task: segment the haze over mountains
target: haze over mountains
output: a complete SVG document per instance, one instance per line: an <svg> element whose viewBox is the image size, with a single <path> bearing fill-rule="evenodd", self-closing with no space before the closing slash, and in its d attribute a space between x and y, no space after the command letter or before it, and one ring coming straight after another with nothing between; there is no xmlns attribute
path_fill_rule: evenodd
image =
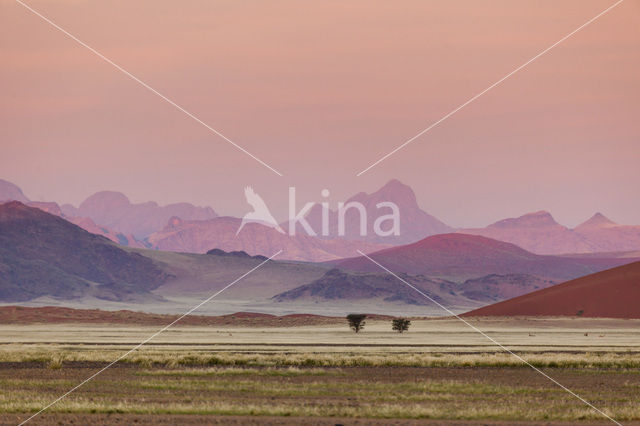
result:
<svg viewBox="0 0 640 426"><path fill-rule="evenodd" d="M66 303L80 303L87 298L121 303L130 302L149 307L151 302L169 309L176 304L169 300L199 300L219 289L262 262L264 257L210 250L208 254L176 253L167 251L122 247L101 236L92 234L54 214L40 210L47 207L59 213L51 203L35 208L16 201L0 204L0 302L30 301L48 297ZM516 296L553 285L556 279L569 279L633 261L633 258L573 257L545 256L533 254L511 244L479 236L452 233L432 236L412 244L394 247L375 252L371 256L438 301L461 312L486 303ZM328 309L335 313L353 310L353 304L366 307L369 312L422 307L440 315L438 308L366 259L352 258L327 264L299 263L282 260L270 261L236 287L228 290L220 301L227 310L230 298L244 305L250 302L264 311L279 312L290 310L321 312ZM292 238L258 224L247 224L247 239L259 241L267 228L281 238ZM304 237L318 250L325 250L333 240ZM215 218L210 220L236 230L239 218ZM196 225L192 234L183 229L185 235L198 235L200 221L193 221ZM279 244L288 240L272 240L267 236L265 242ZM184 226L178 219L173 219L175 227Z"/></svg>
<svg viewBox="0 0 640 426"><path fill-rule="evenodd" d="M13 200L22 202L32 207L34 207L46 212L63 218L68 221L77 225L91 233L104 236L112 241L125 246L138 247L144 247L144 244L138 241L131 235L126 235L103 226L97 225L90 217L73 216L69 216L63 213L62 209L56 202L31 201L25 196L20 188L9 182L0 179L0 203Z"/></svg>
<svg viewBox="0 0 640 426"><path fill-rule="evenodd" d="M0 179L0 202L5 201L10 201L12 200L19 201L23 203L29 202L29 200L18 186L6 180Z"/></svg>
<svg viewBox="0 0 640 426"><path fill-rule="evenodd" d="M565 280L631 262L629 259L611 258L588 258L539 255L527 251L513 244L495 240L481 236L452 233L432 236L412 244L394 247L369 254L369 257L395 273L423 274L428 276L456 280L473 278L493 274L528 274L552 280ZM333 264L344 269L365 272L373 272L380 271L380 267L364 256L334 262Z"/></svg>
<svg viewBox="0 0 640 426"><path fill-rule="evenodd" d="M370 194L361 192L346 200L345 207L354 202L362 204L366 211L366 235L362 236L360 232L360 213L354 208L346 210L344 219L345 227L345 232L342 238L349 240L355 240L397 245L410 243L431 235L446 233L454 230L438 219L424 211L418 205L415 194L411 188L394 178L378 190ZM392 211L387 207L377 207L378 203L393 202L398 206L400 221L400 235L378 236L374 230L375 219L382 215L388 214ZM320 236L323 227L322 214L322 208L321 204L316 204L305 218L313 230ZM337 210L330 210L328 216L328 238L339 238L339 215ZM304 233L302 226L298 224L296 229L298 233ZM389 230L389 223L386 227L382 224L383 231Z"/></svg>
<svg viewBox="0 0 640 426"><path fill-rule="evenodd" d="M78 216L91 218L95 222L120 232L133 235L136 239L142 239L163 228L171 217L179 217L185 220L205 220L217 217L215 211L210 207L198 207L188 203L177 203L161 206L152 201L134 204L122 193L113 191L101 191L87 198L77 209L70 205L63 205L62 209L65 215L72 217Z"/></svg>
<svg viewBox="0 0 640 426"><path fill-rule="evenodd" d="M457 230L461 233L479 235L512 243L537 254L595 253L600 252L628 251L637 250L640 245L640 226L619 225L610 220L599 212L573 230L557 223L549 212L539 211L518 217L501 220L484 228L469 228Z"/></svg>
<svg viewBox="0 0 640 426"><path fill-rule="evenodd" d="M640 226L618 225L599 213L574 229L558 224L548 212L541 211L499 221L484 228L454 229L421 209L411 188L393 179L372 194L358 193L346 202L359 202L366 208L367 236L360 236L360 215L356 209L348 209L345 218L345 236L338 236L338 211L330 210L328 216L328 235L322 235L322 207L317 203L305 218L318 236L310 237L298 223L296 236L282 235L269 228L255 224L246 227L236 236L239 219L228 217L219 217L212 207L198 207L188 203L178 203L160 207L156 202L133 203L122 193L110 191L99 192L89 197L77 208L70 205L59 207L56 203L30 202L18 186L6 181L0 181L0 201L15 199L60 216L91 232L103 235L115 242L133 247L144 247L172 251L204 253L213 248L218 248L226 251L243 250L253 255L271 255L282 248L284 259L311 261L325 261L354 256L356 249L369 253L387 247L415 242L429 236L451 232L484 236L496 240L510 242L535 254L554 254L615 252L640 250ZM400 235L380 236L373 232L374 219L391 212L389 208L378 208L376 204L391 201L397 205L400 215ZM286 230L289 224L282 224Z"/></svg>
<svg viewBox="0 0 640 426"><path fill-rule="evenodd" d="M388 246L380 244L350 241L339 239L322 239L302 234L292 236L281 233L274 229L257 223L249 223L236 235L242 219L230 217L218 217L210 220L194 221L185 221L174 216L165 228L151 235L147 241L150 248L161 250L198 253L205 253L212 248L217 248L227 251L245 251L252 255L261 255L269 257L282 249L279 258L283 259L305 261L326 261L351 256L356 253L358 249L364 252L375 251Z"/></svg>

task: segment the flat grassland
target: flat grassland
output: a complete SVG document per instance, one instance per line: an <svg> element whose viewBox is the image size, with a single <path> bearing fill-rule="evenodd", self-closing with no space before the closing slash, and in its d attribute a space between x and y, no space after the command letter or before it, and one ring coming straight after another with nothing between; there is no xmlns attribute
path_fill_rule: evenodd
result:
<svg viewBox="0 0 640 426"><path fill-rule="evenodd" d="M462 423L608 423L604 417L561 388L456 319L415 319L408 333L393 333L389 321L369 320L363 332L355 334L344 323L277 327L223 325L175 326L107 370L33 420L35 424L81 423L107 424L154 423L177 424L390 424L412 424L426 421ZM615 419L626 424L640 421L640 320L500 318L472 318L471 323ZM95 324L0 324L0 423L19 423L157 331L160 326Z"/></svg>

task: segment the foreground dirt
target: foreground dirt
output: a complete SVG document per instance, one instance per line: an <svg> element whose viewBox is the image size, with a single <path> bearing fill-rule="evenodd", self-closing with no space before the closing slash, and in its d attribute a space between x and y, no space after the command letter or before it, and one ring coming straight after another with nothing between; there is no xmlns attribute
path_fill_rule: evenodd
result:
<svg viewBox="0 0 640 426"><path fill-rule="evenodd" d="M329 417L268 417L193 415L146 415L124 414L81 414L49 413L33 420L32 424L47 426L56 425L135 425L218 425L241 426L290 426L297 425L320 426L362 426L366 425L381 426L414 426L418 425L435 426L494 426L515 425L524 426L551 425L556 426L573 425L575 422L564 422L476 421L449 421L422 419L409 420L389 419L368 419ZM10 425L18 424L29 416L23 414L19 415L0 415L0 425ZM581 422L581 426L611 425L609 420L599 422ZM625 422L625 425L640 425L640 422Z"/></svg>

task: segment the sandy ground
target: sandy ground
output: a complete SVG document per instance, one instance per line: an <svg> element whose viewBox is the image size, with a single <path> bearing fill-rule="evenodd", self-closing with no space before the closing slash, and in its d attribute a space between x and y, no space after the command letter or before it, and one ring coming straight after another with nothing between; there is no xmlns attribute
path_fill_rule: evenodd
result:
<svg viewBox="0 0 640 426"><path fill-rule="evenodd" d="M365 312L383 315L406 316L445 316L450 315L438 306L416 306L368 300L362 303L358 303L350 301L331 301L318 303L312 302L276 302L269 299L226 299L221 297L212 300L198 309L195 313L201 315L226 315L241 311L262 313L274 315L305 314L311 314L325 316L344 316L348 313L357 312ZM36 307L55 306L82 309L127 310L149 312L159 314L182 314L209 297L212 293L202 293L185 297L177 295L164 295L165 302L155 300L144 303L113 302L92 298L85 298L76 300L62 301L47 297L40 298L19 304L28 307ZM481 307L483 303L470 306L449 306L452 312L459 314ZM16 303L0 303L0 306L14 305Z"/></svg>
<svg viewBox="0 0 640 426"><path fill-rule="evenodd" d="M153 346L173 346L207 348L216 348L244 346L258 349L270 346L287 347L316 347L318 351L334 351L336 347L366 348L410 349L416 351L444 350L459 351L496 347L491 341L455 318L439 319L414 319L409 332L401 334L392 331L389 320L369 320L362 333L355 334L349 329L345 320L331 319L332 324L306 325L303 317L296 326L286 328L262 326L258 323L251 323L249 327L243 318L237 318L229 324L201 326L186 326L176 325L154 338L148 345ZM467 321L501 343L511 348L585 350L640 351L640 320L591 319L581 318L474 318ZM157 331L162 325L64 324L0 324L0 344L77 343L88 344L134 346Z"/></svg>

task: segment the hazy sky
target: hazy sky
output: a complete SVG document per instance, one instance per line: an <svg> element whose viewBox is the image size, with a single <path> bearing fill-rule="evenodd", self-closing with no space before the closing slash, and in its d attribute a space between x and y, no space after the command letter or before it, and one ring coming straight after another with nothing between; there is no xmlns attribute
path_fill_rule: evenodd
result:
<svg viewBox="0 0 640 426"><path fill-rule="evenodd" d="M483 226L499 219L541 209L550 210L559 222L573 226L599 210L617 222L640 224L640 2L628 0L465 109L362 176L356 173L614 3L610 0L454 1L356 2L240 1L27 1L33 7L283 173L281 178L199 125L13 1L0 1L0 177L18 184L30 198L75 203L103 188L122 191L134 201L188 202L212 206L221 214L243 215L247 209L241 188L252 184L282 220L286 211L287 186L296 185L300 200L320 200L320 189L329 188L333 204L359 191L372 191L395 177L415 188L421 207L453 226Z"/></svg>

